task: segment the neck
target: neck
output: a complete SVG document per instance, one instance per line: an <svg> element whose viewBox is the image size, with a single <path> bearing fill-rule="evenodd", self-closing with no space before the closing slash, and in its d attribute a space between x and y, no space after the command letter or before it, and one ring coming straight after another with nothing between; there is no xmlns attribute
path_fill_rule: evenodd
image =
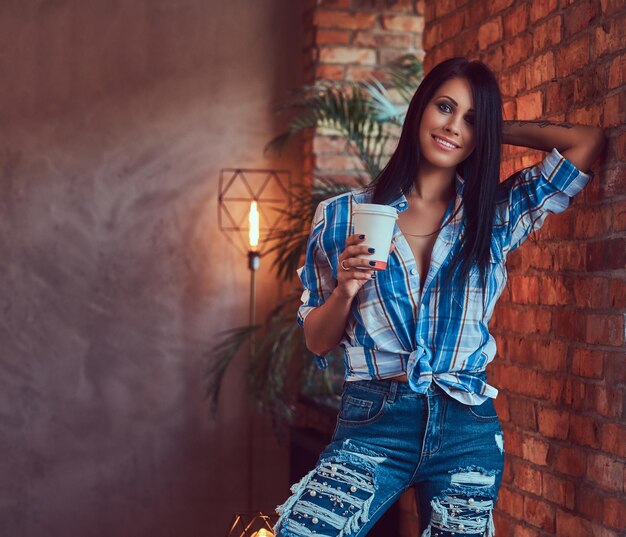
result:
<svg viewBox="0 0 626 537"><path fill-rule="evenodd" d="M427 165L423 165L419 168L412 192L407 196L408 198L429 203L447 203L456 196L455 179L455 169L434 167Z"/></svg>

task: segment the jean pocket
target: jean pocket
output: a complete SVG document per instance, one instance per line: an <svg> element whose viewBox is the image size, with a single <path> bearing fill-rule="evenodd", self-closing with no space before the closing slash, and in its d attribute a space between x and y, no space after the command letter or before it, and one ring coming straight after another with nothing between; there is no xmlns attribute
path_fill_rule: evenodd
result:
<svg viewBox="0 0 626 537"><path fill-rule="evenodd" d="M465 405L467 413L473 418L480 421L485 422L494 421L498 421L499 418L494 405L492 398L489 398L480 405Z"/></svg>
<svg viewBox="0 0 626 537"><path fill-rule="evenodd" d="M362 425L371 423L381 417L385 412L387 400L387 394L379 391L369 390L348 384L344 391L338 416L338 422L345 425Z"/></svg>

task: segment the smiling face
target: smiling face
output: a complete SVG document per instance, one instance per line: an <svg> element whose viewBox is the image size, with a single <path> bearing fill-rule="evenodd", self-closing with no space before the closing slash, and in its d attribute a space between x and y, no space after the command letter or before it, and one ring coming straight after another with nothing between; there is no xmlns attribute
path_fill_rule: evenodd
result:
<svg viewBox="0 0 626 537"><path fill-rule="evenodd" d="M453 78L442 84L435 92L432 98L425 107L422 117L419 130L419 140L422 157L433 166L441 168L454 168L471 154L475 147L474 114L471 87L465 78ZM453 147L444 142L451 142Z"/></svg>

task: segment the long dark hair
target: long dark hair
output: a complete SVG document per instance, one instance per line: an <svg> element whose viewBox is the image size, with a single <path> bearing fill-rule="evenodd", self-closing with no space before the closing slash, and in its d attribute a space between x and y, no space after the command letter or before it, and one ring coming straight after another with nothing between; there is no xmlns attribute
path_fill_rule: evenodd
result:
<svg viewBox="0 0 626 537"><path fill-rule="evenodd" d="M472 90L474 112L475 149L455 170L464 178L463 204L463 219L465 227L465 237L460 250L453 256L444 287L455 271L459 282L465 282L473 265L478 265L484 290L486 286L486 270L490 254L491 235L501 159L502 121L502 101L497 81L490 69L481 61L470 61L464 57L453 57L438 64L423 79L410 102L397 147L388 163L370 185L374 190L372 203L388 204L397 198L401 192L406 195L410 192L416 178L421 159L419 143L419 128L424 110L438 88L447 80L459 77L467 80Z"/></svg>

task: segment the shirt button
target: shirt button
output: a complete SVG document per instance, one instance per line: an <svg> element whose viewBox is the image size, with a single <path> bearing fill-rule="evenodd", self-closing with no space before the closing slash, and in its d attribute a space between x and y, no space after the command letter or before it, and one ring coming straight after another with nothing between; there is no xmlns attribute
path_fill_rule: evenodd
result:
<svg viewBox="0 0 626 537"><path fill-rule="evenodd" d="M420 345L423 345L424 343L424 341L421 337L418 341Z"/></svg>
<svg viewBox="0 0 626 537"><path fill-rule="evenodd" d="M411 274L414 275L418 272L417 271L415 268L412 268L410 271Z"/></svg>
<svg viewBox="0 0 626 537"><path fill-rule="evenodd" d="M403 208L407 205L403 202L399 204L400 209L401 208Z"/></svg>

